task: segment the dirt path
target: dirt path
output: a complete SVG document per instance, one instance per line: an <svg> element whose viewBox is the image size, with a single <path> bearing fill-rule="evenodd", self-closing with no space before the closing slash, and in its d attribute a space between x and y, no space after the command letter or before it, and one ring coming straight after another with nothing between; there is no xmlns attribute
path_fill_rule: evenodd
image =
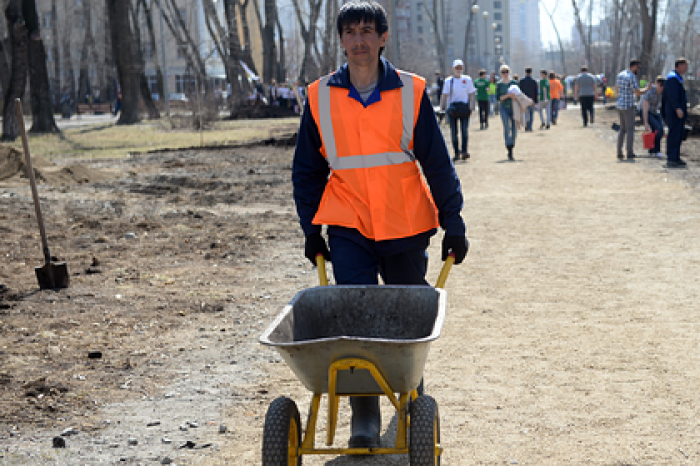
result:
<svg viewBox="0 0 700 466"><path fill-rule="evenodd" d="M700 204L697 192L676 181L656 162L618 163L605 129L583 128L570 110L551 130L520 134L515 150L517 163L506 162L500 121L493 119L489 131L471 131L470 148L472 161L457 163L467 202L464 211L472 247L465 266L455 268L447 283L449 312L444 334L432 347L426 371L427 390L440 404L445 465L500 464L541 465L699 464L700 460L700 433L697 419L700 316L698 310L700 263ZM299 401L303 420L309 399L284 366L271 366L271 384L278 395L287 394ZM258 422L240 444L223 446L224 457L232 451L252 464L258 462ZM407 464L406 458L336 459L307 457L304 464ZM433 241L431 273L439 271L439 241Z"/></svg>
<svg viewBox="0 0 700 466"><path fill-rule="evenodd" d="M283 394L298 402L304 425L310 396L274 351L258 346L257 338L296 291L317 284L315 273L302 257L302 241L293 211L289 174L290 148L260 147L222 152L160 154L92 165L111 174L102 181L66 187L40 187L55 232L53 252L64 255L75 275L68 293L37 292L31 266L40 262L27 184L15 177L0 184L1 251L7 261L0 273L0 408L13 416L0 419L0 464L158 464L166 455L179 465L259 464L263 421L269 402ZM445 465L700 465L699 360L700 195L697 189L697 167L682 173L666 171L657 160L645 159L633 164L617 162L604 114L594 128L582 128L575 112L566 111L551 130L519 134L513 163L506 160L500 120L494 116L488 131L470 130L471 161L459 163L471 249L465 265L454 268L448 282L448 318L441 338L432 345L425 375L426 389L439 403ZM304 457L304 465L408 465L407 457L356 458ZM348 437L349 408L342 402L336 444L343 447ZM51 438L74 425L66 450L51 449ZM434 282L440 267L438 237L431 247L430 279ZM391 445L395 420L384 402L385 445ZM105 362L86 361L87 349L103 349ZM323 444L326 410L321 408L317 444Z"/></svg>

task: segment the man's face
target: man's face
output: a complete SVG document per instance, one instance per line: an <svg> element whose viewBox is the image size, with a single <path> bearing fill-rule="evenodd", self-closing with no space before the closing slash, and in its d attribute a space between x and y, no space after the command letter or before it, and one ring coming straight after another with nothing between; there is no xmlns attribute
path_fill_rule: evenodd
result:
<svg viewBox="0 0 700 466"><path fill-rule="evenodd" d="M461 76L464 69L465 68L461 65L456 65L458 66L454 66L453 69L454 76L458 77Z"/></svg>
<svg viewBox="0 0 700 466"><path fill-rule="evenodd" d="M680 63L676 69L677 73L683 75L687 72L688 67L688 63Z"/></svg>
<svg viewBox="0 0 700 466"><path fill-rule="evenodd" d="M657 94L661 95L663 91L663 83L656 82L656 90Z"/></svg>
<svg viewBox="0 0 700 466"><path fill-rule="evenodd" d="M638 74L640 67L640 65L636 64L631 67L630 66L630 71L634 73L636 75Z"/></svg>
<svg viewBox="0 0 700 466"><path fill-rule="evenodd" d="M343 26L340 36L340 41L342 48L347 52L348 62L356 66L366 67L377 63L379 59L379 51L386 43L388 31L381 35L376 30L375 24L362 21L355 24L350 24Z"/></svg>

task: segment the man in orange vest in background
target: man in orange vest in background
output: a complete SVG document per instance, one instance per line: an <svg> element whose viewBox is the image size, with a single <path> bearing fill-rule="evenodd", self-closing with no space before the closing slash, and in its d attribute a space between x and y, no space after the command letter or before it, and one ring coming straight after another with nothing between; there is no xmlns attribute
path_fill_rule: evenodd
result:
<svg viewBox="0 0 700 466"><path fill-rule="evenodd" d="M336 284L377 285L379 275L385 284L402 285L429 285L425 279L428 263L427 246L439 226L445 230L442 246L442 260L453 251L456 265L463 261L468 251L466 228L461 216L463 201L460 184L425 88L425 79L397 69L381 55L388 37L387 14L377 2L345 3L338 14L337 31L348 61L332 74L321 78L309 86L308 97L302 117L293 164L294 198L302 229L306 237L305 256L314 264L319 253L332 262ZM378 396L351 397L352 412L350 447L378 447L381 422ZM321 233L323 225L327 225L329 250Z"/></svg>

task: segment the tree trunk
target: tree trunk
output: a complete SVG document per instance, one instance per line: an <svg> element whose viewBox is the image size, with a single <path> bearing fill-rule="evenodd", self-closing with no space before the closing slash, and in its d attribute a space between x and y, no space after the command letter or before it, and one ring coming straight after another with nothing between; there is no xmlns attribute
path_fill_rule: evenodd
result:
<svg viewBox="0 0 700 466"><path fill-rule="evenodd" d="M175 22L179 27L182 34L192 53L196 67L194 70L198 77L200 82L204 82L205 94L209 94L211 91L211 83L206 78L206 65L199 52L199 50L188 29L184 19L181 15L180 11L175 3L175 0L170 0L171 8Z"/></svg>
<svg viewBox="0 0 700 466"><path fill-rule="evenodd" d="M6 50L6 44L9 44L9 38L6 40L0 40L0 84L2 87L2 92L4 96L9 86L11 79L11 68L9 63L7 59Z"/></svg>
<svg viewBox="0 0 700 466"><path fill-rule="evenodd" d="M72 102L76 102L76 95L75 78L72 60L71 33L72 30L68 4L68 0L64 0L64 10L65 14L62 38L63 54L65 66L65 74L67 85L64 81L65 92L69 93Z"/></svg>
<svg viewBox="0 0 700 466"><path fill-rule="evenodd" d="M33 122L30 132L35 133L54 133L59 131L54 119L51 97L51 90L48 73L46 53L43 40L28 40L30 93ZM39 35L39 20L36 16L33 18L25 18L26 23L37 26L35 32ZM26 9L28 15L36 15L36 8L33 4L34 8ZM36 0L28 0L33 2Z"/></svg>
<svg viewBox="0 0 700 466"><path fill-rule="evenodd" d="M28 67L28 34L22 14L21 7L21 0L10 0L5 12L7 21L11 47L11 72L9 84L4 93L3 130L2 141L13 141L21 134L15 108L15 99L22 97L26 88Z"/></svg>
<svg viewBox="0 0 700 466"><path fill-rule="evenodd" d="M139 100L140 92L139 81L140 77L137 66L135 66L136 56L134 48L134 40L129 17L129 4L120 0L106 0L107 12L113 51L122 97L122 106L119 120L117 124L134 124L139 122Z"/></svg>
<svg viewBox="0 0 700 466"><path fill-rule="evenodd" d="M658 5L658 0L651 0L649 5L646 0L639 0L640 14L642 29L642 39L641 62L640 76L650 76L651 68L656 30L657 25Z"/></svg>
<svg viewBox="0 0 700 466"><path fill-rule="evenodd" d="M80 64L78 82L78 95L77 102L82 102L86 101L91 91L89 77L89 70L90 66L88 56L89 58L89 48L93 42L91 30L91 11L90 2L84 2L82 14L85 27L85 33L80 56Z"/></svg>
<svg viewBox="0 0 700 466"><path fill-rule="evenodd" d="M241 23L244 40L242 50L242 58L246 64L254 73L259 74L252 57L252 47L249 28L249 24L247 14L247 8L250 0L240 1L241 0L236 0L240 9Z"/></svg>
<svg viewBox="0 0 700 466"><path fill-rule="evenodd" d="M277 50L275 41L274 32L277 22L277 11L276 0L264 0L265 24L262 32L263 50L263 81L269 82L278 75L277 70L278 63L277 58Z"/></svg>
<svg viewBox="0 0 700 466"><path fill-rule="evenodd" d="M438 58L439 67L442 73L447 72L447 67L445 57L445 49L441 34L440 35L439 18L437 14L438 4L438 0L433 0L433 11L431 12L424 3L424 9L433 27L435 41L437 50L436 51ZM468 37L469 31L466 32L465 39L465 48L468 42ZM467 30L470 27L471 21L469 21L467 25ZM471 10L470 12L470 19L471 17Z"/></svg>
<svg viewBox="0 0 700 466"><path fill-rule="evenodd" d="M464 52L463 52L465 67L469 66L469 61L468 57L469 53L469 40L471 32L472 18L473 14L471 10L472 7L477 4L477 0L473 0L472 4L469 7L469 16L467 22L467 26L465 31L464 44ZM446 73L447 70L443 68L447 64L441 63L441 73Z"/></svg>
<svg viewBox="0 0 700 466"><path fill-rule="evenodd" d="M133 4L129 3L129 8L131 15L135 41L136 61L134 65L137 69L139 77L139 87L142 100L150 119L159 119L160 115L153 99L145 72L145 64L138 17L139 8L134 9Z"/></svg>
<svg viewBox="0 0 700 466"><path fill-rule="evenodd" d="M51 33L53 38L52 43L52 51L54 67L54 76L52 84L54 111L58 109L59 104L62 92L62 72L59 42L59 29L58 25L57 0L52 0L51 7Z"/></svg>
<svg viewBox="0 0 700 466"><path fill-rule="evenodd" d="M283 32L279 18L279 14L277 17L276 25L278 32L279 50L280 48L279 57L279 64L277 72L277 82L281 83L286 81L286 56L284 44L284 37Z"/></svg>
<svg viewBox="0 0 700 466"><path fill-rule="evenodd" d="M574 9L574 14L576 27L578 32L583 46L584 46L586 61L590 63L591 51L590 43L580 15L580 10L576 0L572 0L572 5Z"/></svg>
<svg viewBox="0 0 700 466"><path fill-rule="evenodd" d="M309 6L309 22L308 26L304 24L303 17L298 0L292 0L300 28L300 32L304 43L304 53L300 70L299 75L297 80L303 82L307 83L312 81L318 77L318 67L313 58L312 53L314 47L316 36L316 24L320 15L320 8L323 0L308 0Z"/></svg>
<svg viewBox="0 0 700 466"><path fill-rule="evenodd" d="M139 0L141 3L144 10L149 38L150 47L152 51L155 70L156 71L157 87L158 94L160 99L165 99L164 80L157 49L157 44L155 36L153 21L152 9L150 5L146 3L146 0Z"/></svg>

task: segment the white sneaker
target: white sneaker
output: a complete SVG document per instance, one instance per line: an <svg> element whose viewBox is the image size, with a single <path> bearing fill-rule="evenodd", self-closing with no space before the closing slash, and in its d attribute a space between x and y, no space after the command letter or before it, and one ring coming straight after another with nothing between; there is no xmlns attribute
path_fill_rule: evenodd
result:
<svg viewBox="0 0 700 466"><path fill-rule="evenodd" d="M654 154L655 157L660 158L666 158L666 157L662 152L658 152Z"/></svg>

